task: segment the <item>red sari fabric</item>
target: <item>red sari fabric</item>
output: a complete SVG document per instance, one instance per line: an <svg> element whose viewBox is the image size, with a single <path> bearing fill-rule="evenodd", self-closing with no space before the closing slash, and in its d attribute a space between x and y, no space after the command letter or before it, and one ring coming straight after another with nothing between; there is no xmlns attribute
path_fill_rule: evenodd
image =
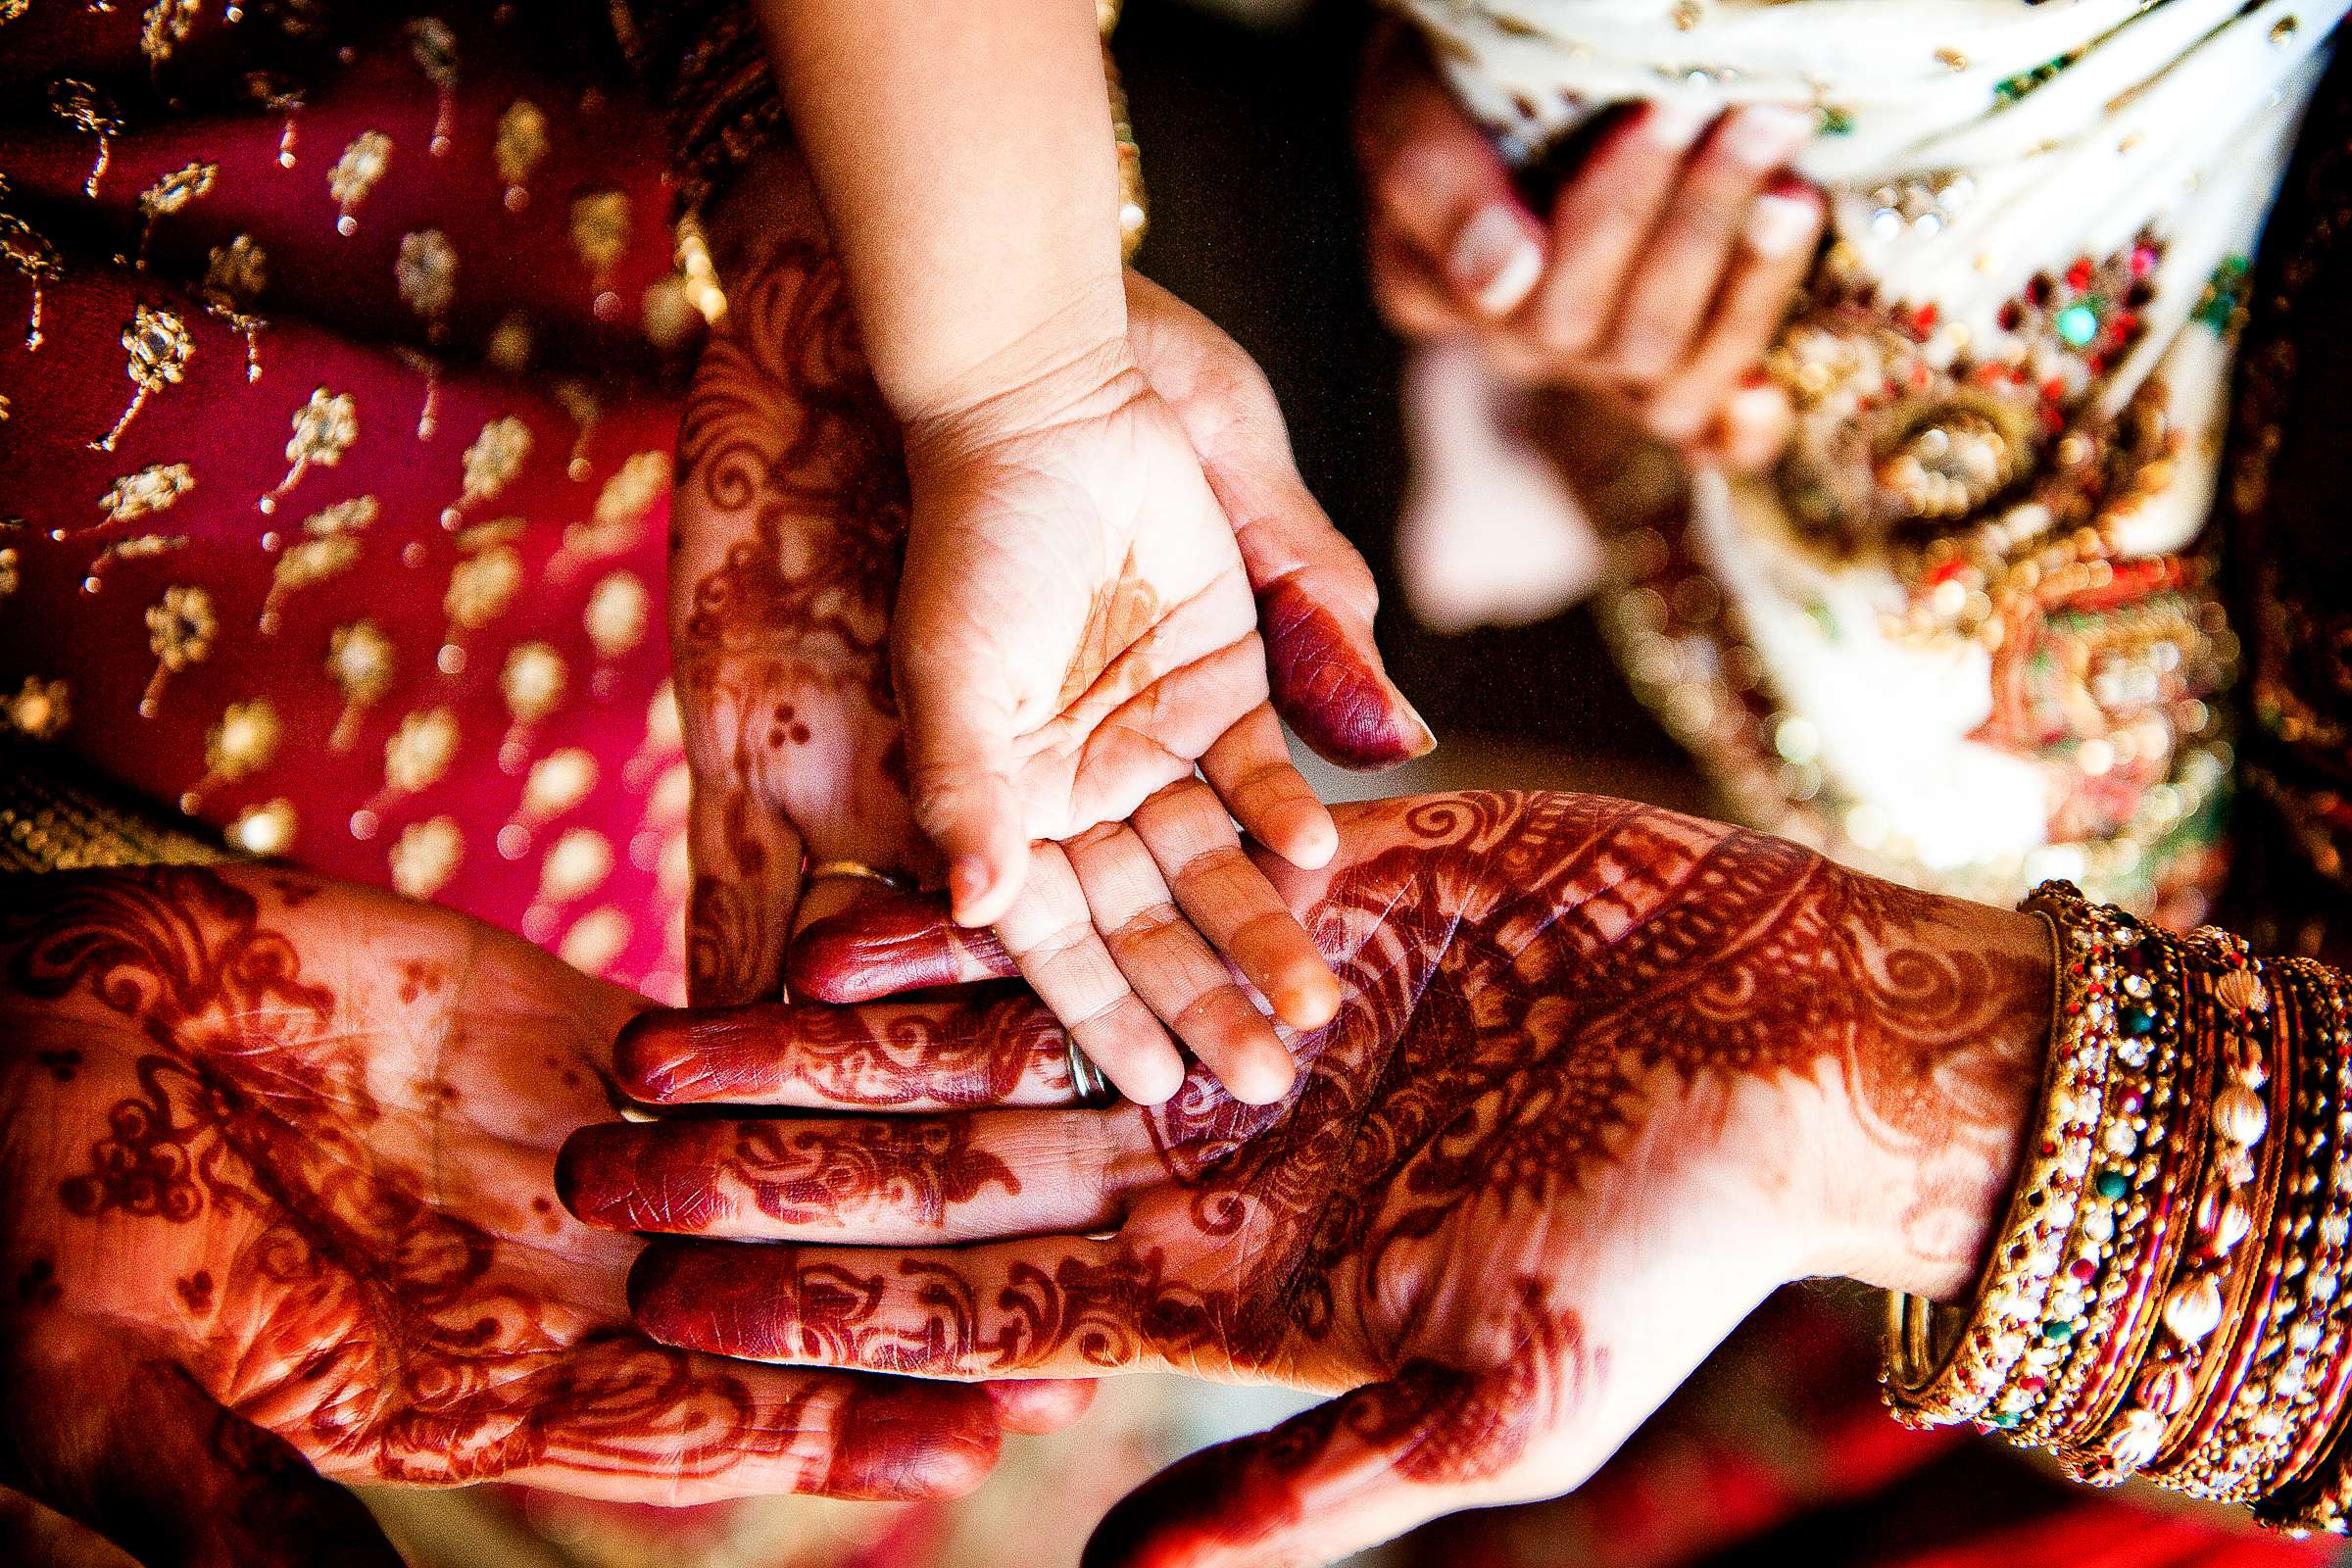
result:
<svg viewBox="0 0 2352 1568"><path fill-rule="evenodd" d="M9 268L0 268L0 700L14 728L258 851L445 903L529 936L585 967L672 1002L681 998L684 780L666 676L662 554L676 400L657 379L700 324L672 264L663 162L650 118L571 32L539 40L520 25L379 20L353 36L292 35L262 7L232 25L211 5L159 52L139 11L47 6L0 28Z"/></svg>

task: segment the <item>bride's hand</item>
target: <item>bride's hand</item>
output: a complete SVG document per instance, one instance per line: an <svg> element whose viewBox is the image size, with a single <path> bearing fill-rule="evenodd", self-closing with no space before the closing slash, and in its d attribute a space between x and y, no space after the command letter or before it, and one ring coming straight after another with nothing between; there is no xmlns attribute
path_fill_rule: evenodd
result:
<svg viewBox="0 0 2352 1568"><path fill-rule="evenodd" d="M552 1170L564 1135L621 1102L608 1072L612 1036L645 1003L520 941L448 911L278 869L181 867L18 877L0 883L0 1557L40 1527L80 1542L51 1561L127 1561L78 1536L74 1520L145 1563L398 1563L359 1503L323 1479L447 1486L499 1479L591 1496L667 1504L786 1491L895 1498L961 1492L989 1469L1001 1421L984 1391L749 1366L654 1345L630 1328L622 1287L635 1244L577 1223L555 1203Z"/></svg>
<svg viewBox="0 0 2352 1568"><path fill-rule="evenodd" d="M1600 797L1466 795L1342 808L1340 853L1318 873L1264 863L1338 968L1346 994L1333 1023L1297 1041L1304 1076L1281 1104L1241 1106L1200 1074L1165 1107L1070 1108L1062 1037L1027 999L927 1001L647 1016L617 1053L624 1087L653 1102L894 1108L899 1114L589 1127L567 1145L560 1180L576 1212L598 1224L703 1239L655 1242L631 1276L637 1322L664 1342L765 1360L969 1378L1083 1375L1144 1367L1350 1393L1273 1431L1192 1458L1119 1505L1090 1563L1322 1562L1452 1508L1558 1494L1586 1477L1766 1292L1825 1271L1946 1296L1965 1287L2004 1192L2049 1022L2049 938L2034 918L1905 891L1842 869L1795 846ZM933 908L868 909L809 932L795 966L817 990L844 997L1007 972L1003 957Z"/></svg>
<svg viewBox="0 0 2352 1568"><path fill-rule="evenodd" d="M1231 340L1160 289L1129 277L1129 344L1048 399L1018 400L915 429L912 502L897 425L864 368L837 268L820 235L780 222L730 288L730 314L699 367L682 428L671 613L676 671L693 785L689 991L698 1004L774 997L794 921L835 911L859 884L801 885L804 862L855 861L937 885L949 872L922 827L968 848L970 813L937 814L941 800L1018 808L1038 846L1020 899L993 918L1029 976L1116 1083L1137 1098L1165 1098L1182 1073L1168 1031L1260 1099L1289 1083L1289 1057L1216 956L1229 956L1286 1017L1312 1024L1328 1013L1331 978L1238 844L1225 811L1304 862L1330 854L1330 818L1290 764L1268 696L1317 751L1354 766L1395 762L1427 748L1428 734L1382 673L1372 645L1370 574L1304 492L1265 380ZM1141 833L1123 820L1148 792L1192 769L1195 757L1213 785Z"/></svg>
<svg viewBox="0 0 2352 1568"><path fill-rule="evenodd" d="M1790 417L1786 394L1748 379L1782 326L1794 292L1811 269L1825 215L1820 193L1785 172L1810 131L1810 112L1755 105L1713 118L1667 99L1622 115L1604 127L1553 195L1547 219L1530 211L1498 150L1447 93L1410 27L1392 22L1376 37L1365 62L1357 105L1356 141L1371 208L1370 244L1375 298L1391 323L1413 338L1467 333L1481 340L1494 367L1525 384L1578 383L1615 392L1657 438L1745 469L1765 466L1779 454Z"/></svg>

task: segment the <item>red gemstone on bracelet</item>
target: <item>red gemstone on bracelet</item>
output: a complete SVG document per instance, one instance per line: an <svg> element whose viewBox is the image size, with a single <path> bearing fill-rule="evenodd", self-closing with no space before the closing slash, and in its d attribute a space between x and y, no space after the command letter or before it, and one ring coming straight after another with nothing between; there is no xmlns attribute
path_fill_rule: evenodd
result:
<svg viewBox="0 0 2352 1568"><path fill-rule="evenodd" d="M2076 1279L2087 1281L2096 1274L2096 1266L2089 1258L2079 1258L2072 1264L2070 1272Z"/></svg>

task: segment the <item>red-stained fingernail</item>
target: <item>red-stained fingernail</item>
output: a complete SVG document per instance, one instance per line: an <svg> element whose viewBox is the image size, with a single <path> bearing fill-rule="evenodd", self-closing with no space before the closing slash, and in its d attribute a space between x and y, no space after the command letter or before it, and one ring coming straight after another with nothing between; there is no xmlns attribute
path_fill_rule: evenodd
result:
<svg viewBox="0 0 2352 1568"><path fill-rule="evenodd" d="M977 1487L994 1468L1002 1444L1001 1429L987 1396L974 1388L907 1381L872 1380L859 1384L838 1408L833 1423L833 1455L823 1490L829 1495L866 1500L915 1500L960 1496Z"/></svg>
<svg viewBox="0 0 2352 1568"><path fill-rule="evenodd" d="M1691 97L1674 96L1652 101L1643 112L1642 133L1661 151L1678 155L1691 147L1717 115L1717 107Z"/></svg>
<svg viewBox="0 0 2352 1568"><path fill-rule="evenodd" d="M1285 577L1259 596L1260 620L1277 706L1299 737L1317 753L1345 766L1361 769L1391 766L1426 754L1437 742L1425 722L1354 649L1337 618L1293 580Z"/></svg>
<svg viewBox="0 0 2352 1568"><path fill-rule="evenodd" d="M1449 279L1488 317L1500 317L1517 308L1533 290L1543 270L1544 250L1533 220L1503 202L1483 207L1459 231L1446 261Z"/></svg>
<svg viewBox="0 0 2352 1568"><path fill-rule="evenodd" d="M967 856L956 858L951 865L948 881L956 918L964 921L964 911L990 892L993 882L988 864L978 857Z"/></svg>
<svg viewBox="0 0 2352 1568"><path fill-rule="evenodd" d="M796 941L786 959L787 983L794 998L836 1004L858 1003L910 990L989 978L1007 978L1018 972L993 931L956 926L943 901L935 896L886 894L869 897L841 913L812 922Z"/></svg>

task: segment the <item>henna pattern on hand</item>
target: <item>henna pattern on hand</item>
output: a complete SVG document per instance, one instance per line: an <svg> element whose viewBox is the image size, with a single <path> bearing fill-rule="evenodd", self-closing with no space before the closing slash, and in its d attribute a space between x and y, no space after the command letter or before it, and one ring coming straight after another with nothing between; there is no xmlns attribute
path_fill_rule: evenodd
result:
<svg viewBox="0 0 2352 1568"><path fill-rule="evenodd" d="M843 1125L788 1120L710 1121L692 1124L660 1141L641 1139L627 1123L586 1129L567 1144L558 1170L558 1187L582 1218L618 1230L693 1233L746 1201L778 1223L805 1225L855 1221L880 1203L936 1226L951 1202L968 1201L991 1185L1017 1195L1020 1184L1007 1163L974 1143L968 1116L923 1120L874 1120ZM583 1166L597 1169L593 1181L582 1177Z"/></svg>
<svg viewBox="0 0 2352 1568"><path fill-rule="evenodd" d="M1483 1298L1495 1270L1546 1264L1542 1239L1593 1224L1584 1211L1655 1140L1705 1150L1741 1084L1806 1081L1843 1096L1867 1147L1895 1155L1973 1151L1988 1192L2003 1179L2049 1004L2046 950L1974 943L1965 907L1850 873L1795 846L1632 804L1590 797L1469 795L1369 807L1348 827L1358 851L1309 913L1348 996L1337 1020L1297 1045L1304 1073L1290 1099L1269 1107L1236 1103L1198 1070L1175 1101L1140 1115L1167 1181L1114 1239L995 1273L916 1255L879 1263L838 1249L657 1244L632 1277L641 1321L663 1339L745 1354L934 1374L986 1375L1163 1361L1332 1387L1395 1372L1441 1318L1453 1325L1446 1364L1481 1372L1507 1358L1515 1329ZM960 1050L986 1012L945 1019L909 1011L929 1039ZM1679 1119L1670 1129L1649 1124L1662 1103Z"/></svg>
<svg viewBox="0 0 2352 1568"><path fill-rule="evenodd" d="M107 1355L161 1353L218 1401L331 1475L435 1485L516 1475L690 1497L751 1460L767 1491L797 1486L869 1495L918 1495L970 1485L992 1456L996 1425L977 1390L863 1388L820 1377L765 1381L649 1341L617 1319L625 1246L562 1223L524 1172L553 1153L544 1140L611 1102L595 1069L573 1070L557 1052L602 1051L593 1016L618 1024L626 1000L518 942L374 897L337 918L368 929L355 955L314 970L301 948L320 935L310 883L285 875L159 868L0 880L0 1012L19 1060L72 1038L82 1066L69 1081L15 1073L40 1093L0 1107L0 1124L58 1126L51 1137L0 1136L16 1154L0 1201L14 1216L0 1252L16 1279L15 1303L0 1330L0 1365L103 1314ZM830 1191L884 1179L896 1156L885 1141L783 1173L780 1201L817 1202ZM395 952L406 920L466 956L463 980ZM928 1147L934 1164L971 1184L1009 1178L987 1154ZM558 1036L504 1062L518 1018ZM462 1051L487 1093L459 1096L448 1072Z"/></svg>

